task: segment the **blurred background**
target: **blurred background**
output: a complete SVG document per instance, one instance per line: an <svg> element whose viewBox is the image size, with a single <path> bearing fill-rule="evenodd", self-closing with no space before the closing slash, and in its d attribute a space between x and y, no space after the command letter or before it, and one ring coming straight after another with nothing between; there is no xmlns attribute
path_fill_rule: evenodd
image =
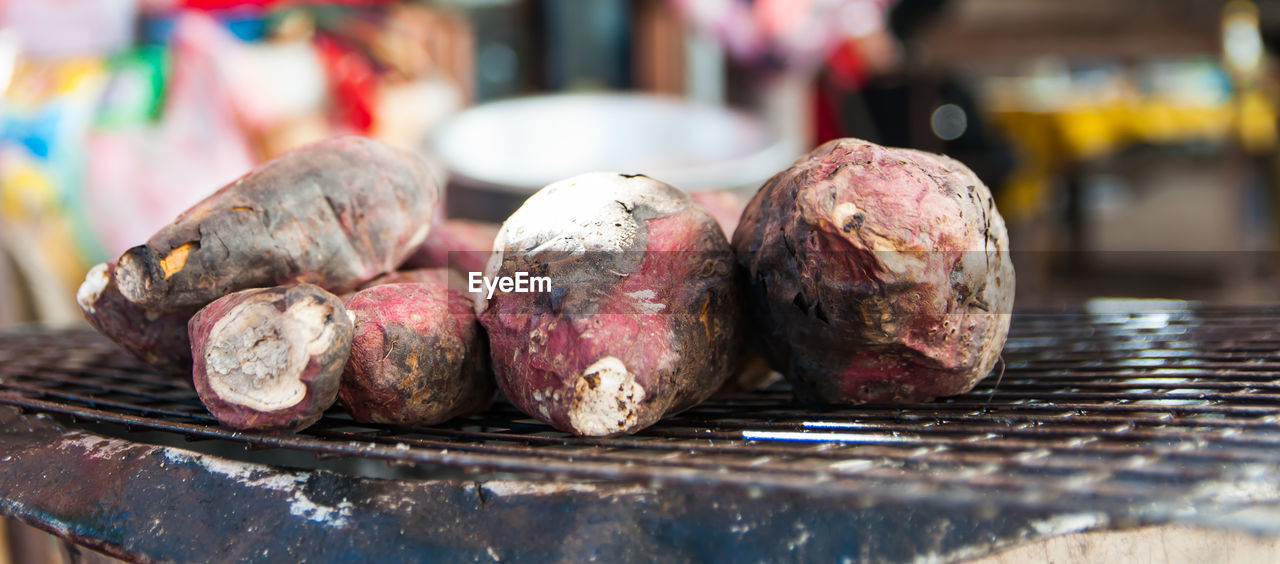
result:
<svg viewBox="0 0 1280 564"><path fill-rule="evenodd" d="M1276 159L1277 68L1272 55L1280 25L1280 2L1232 0L424 0L275 1L271 0L0 0L0 325L26 322L79 323L73 294L89 265L116 257L205 195L280 152L330 135L368 135L437 159L449 174L448 214L500 220L530 191L558 177L596 168L639 172L739 204L772 173L824 140L846 136L946 153L968 164L990 186L1011 229L1021 305L1055 304L1100 295L1258 303L1276 301L1280 161Z"/></svg>

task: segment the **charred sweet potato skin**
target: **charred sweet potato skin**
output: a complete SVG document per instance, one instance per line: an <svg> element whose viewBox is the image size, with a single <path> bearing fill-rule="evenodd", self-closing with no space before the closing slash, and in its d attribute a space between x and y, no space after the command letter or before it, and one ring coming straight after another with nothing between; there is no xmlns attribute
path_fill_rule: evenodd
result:
<svg viewBox="0 0 1280 564"><path fill-rule="evenodd" d="M286 153L222 188L187 211L141 246L131 248L117 262L117 282L126 299L157 312L197 309L222 296L241 289L308 282L342 294L382 273L394 270L426 238L440 190L421 158L361 137L337 137Z"/></svg>
<svg viewBox="0 0 1280 564"><path fill-rule="evenodd" d="M852 138L825 143L768 181L750 202L732 240L747 291L752 327L771 365L786 375L801 400L834 403L895 402L919 401L966 392L992 370L1007 337L1015 283L1006 228L988 189L966 166L948 157L911 150L887 148Z"/></svg>
<svg viewBox="0 0 1280 564"><path fill-rule="evenodd" d="M360 291L347 300L346 307L354 315L354 336L351 356L344 370L340 395L356 421L411 425L431 425L480 411L491 403L496 393L496 386L488 369L487 339L475 319L472 301L445 286L442 268L439 280L423 283L405 282L376 285Z"/></svg>
<svg viewBox="0 0 1280 564"><path fill-rule="evenodd" d="M309 284L293 284L277 287L243 290L220 298L198 311L189 322L188 327L192 348L194 385L201 401L221 424L239 429L298 431L314 423L336 402L342 372L351 351L353 329L350 317L338 297L317 286ZM223 331L220 322L233 316L250 304L262 307L272 323L298 308L313 308L316 332L324 339L308 339L315 336L285 330L272 336L303 352L303 358L295 376L299 391L297 401L268 409L251 406L230 398L214 380L219 377L215 355L224 350L218 340ZM243 362L233 370L244 370L250 362ZM317 350L315 342L323 346Z"/></svg>
<svg viewBox="0 0 1280 564"><path fill-rule="evenodd" d="M185 378L190 376L192 368L191 347L186 326L195 310L160 313L150 311L127 300L120 292L115 282L115 263L100 264L91 269L76 298L87 321L101 333L114 341L128 352L144 362L164 372Z"/></svg>
<svg viewBox="0 0 1280 564"><path fill-rule="evenodd" d="M519 409L559 429L579 435L608 436L633 433L704 400L725 382L739 353L740 310L727 241L712 217L679 190L644 176L592 173L553 183L534 196L503 225L485 276L513 276L518 272L536 273L552 280L552 291L532 294L499 293L478 303L479 318L490 335L492 365L502 392Z"/></svg>

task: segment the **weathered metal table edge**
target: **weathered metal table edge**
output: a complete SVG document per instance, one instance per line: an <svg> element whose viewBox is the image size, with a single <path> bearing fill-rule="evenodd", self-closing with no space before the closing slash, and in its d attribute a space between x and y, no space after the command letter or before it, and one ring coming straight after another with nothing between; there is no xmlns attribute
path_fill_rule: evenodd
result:
<svg viewBox="0 0 1280 564"><path fill-rule="evenodd" d="M386 480L349 476L324 470L298 470L236 461L183 449L130 442L73 429L41 415L0 408L0 512L112 556L135 561L590 561L953 561L980 556L1038 538L1101 528L1126 528L1152 523L1206 518L1191 508L1183 515L1059 508L1007 507L877 499L876 492L855 496L779 490L748 490L675 484L653 485L519 481Z"/></svg>

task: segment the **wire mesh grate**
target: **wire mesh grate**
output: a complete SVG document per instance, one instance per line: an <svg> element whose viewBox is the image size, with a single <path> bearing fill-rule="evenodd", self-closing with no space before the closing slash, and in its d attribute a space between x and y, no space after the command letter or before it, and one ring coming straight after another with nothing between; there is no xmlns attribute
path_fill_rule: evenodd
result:
<svg viewBox="0 0 1280 564"><path fill-rule="evenodd" d="M93 331L19 330L0 335L0 403L84 420L179 434L191 439L224 439L255 447L292 449L324 456L362 457L415 465L451 467L475 474L512 473L548 480L672 481L748 487L769 487L952 500L1044 504L1063 501L1129 504L1146 500L1183 503L1280 499L1280 416L1280 308L1246 309L1187 305L1175 308L1120 312L1060 309L1016 313L1005 353L1003 378L990 377L969 393L925 404L832 407L794 405L785 386L712 400L633 436L602 439L578 438L556 431L501 402L483 414L428 428L404 428L354 422L337 406L312 428L294 435L237 431L219 426L200 404L189 382L152 372Z"/></svg>

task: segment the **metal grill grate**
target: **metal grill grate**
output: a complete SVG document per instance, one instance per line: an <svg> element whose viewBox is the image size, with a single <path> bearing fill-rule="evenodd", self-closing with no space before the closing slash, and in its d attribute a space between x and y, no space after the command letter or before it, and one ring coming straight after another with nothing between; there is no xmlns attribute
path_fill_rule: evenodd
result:
<svg viewBox="0 0 1280 564"><path fill-rule="evenodd" d="M27 331L0 335L0 403L92 421L181 434L192 439L217 438L258 446L449 467L473 473L515 472L547 480L676 481L684 483L848 493L886 497L1058 507L1163 504L1168 508L1280 500L1280 307L1248 310L1179 304L1176 308L1110 312L1096 308L1016 313L1000 382L991 376L970 393L932 403L897 406L818 407L793 405L785 388L715 399L631 437L607 439L576 438L556 431L501 403L483 415L431 428L410 429L355 423L336 407L317 425L297 435L239 432L218 426L199 403L189 383L150 372L94 332Z"/></svg>

